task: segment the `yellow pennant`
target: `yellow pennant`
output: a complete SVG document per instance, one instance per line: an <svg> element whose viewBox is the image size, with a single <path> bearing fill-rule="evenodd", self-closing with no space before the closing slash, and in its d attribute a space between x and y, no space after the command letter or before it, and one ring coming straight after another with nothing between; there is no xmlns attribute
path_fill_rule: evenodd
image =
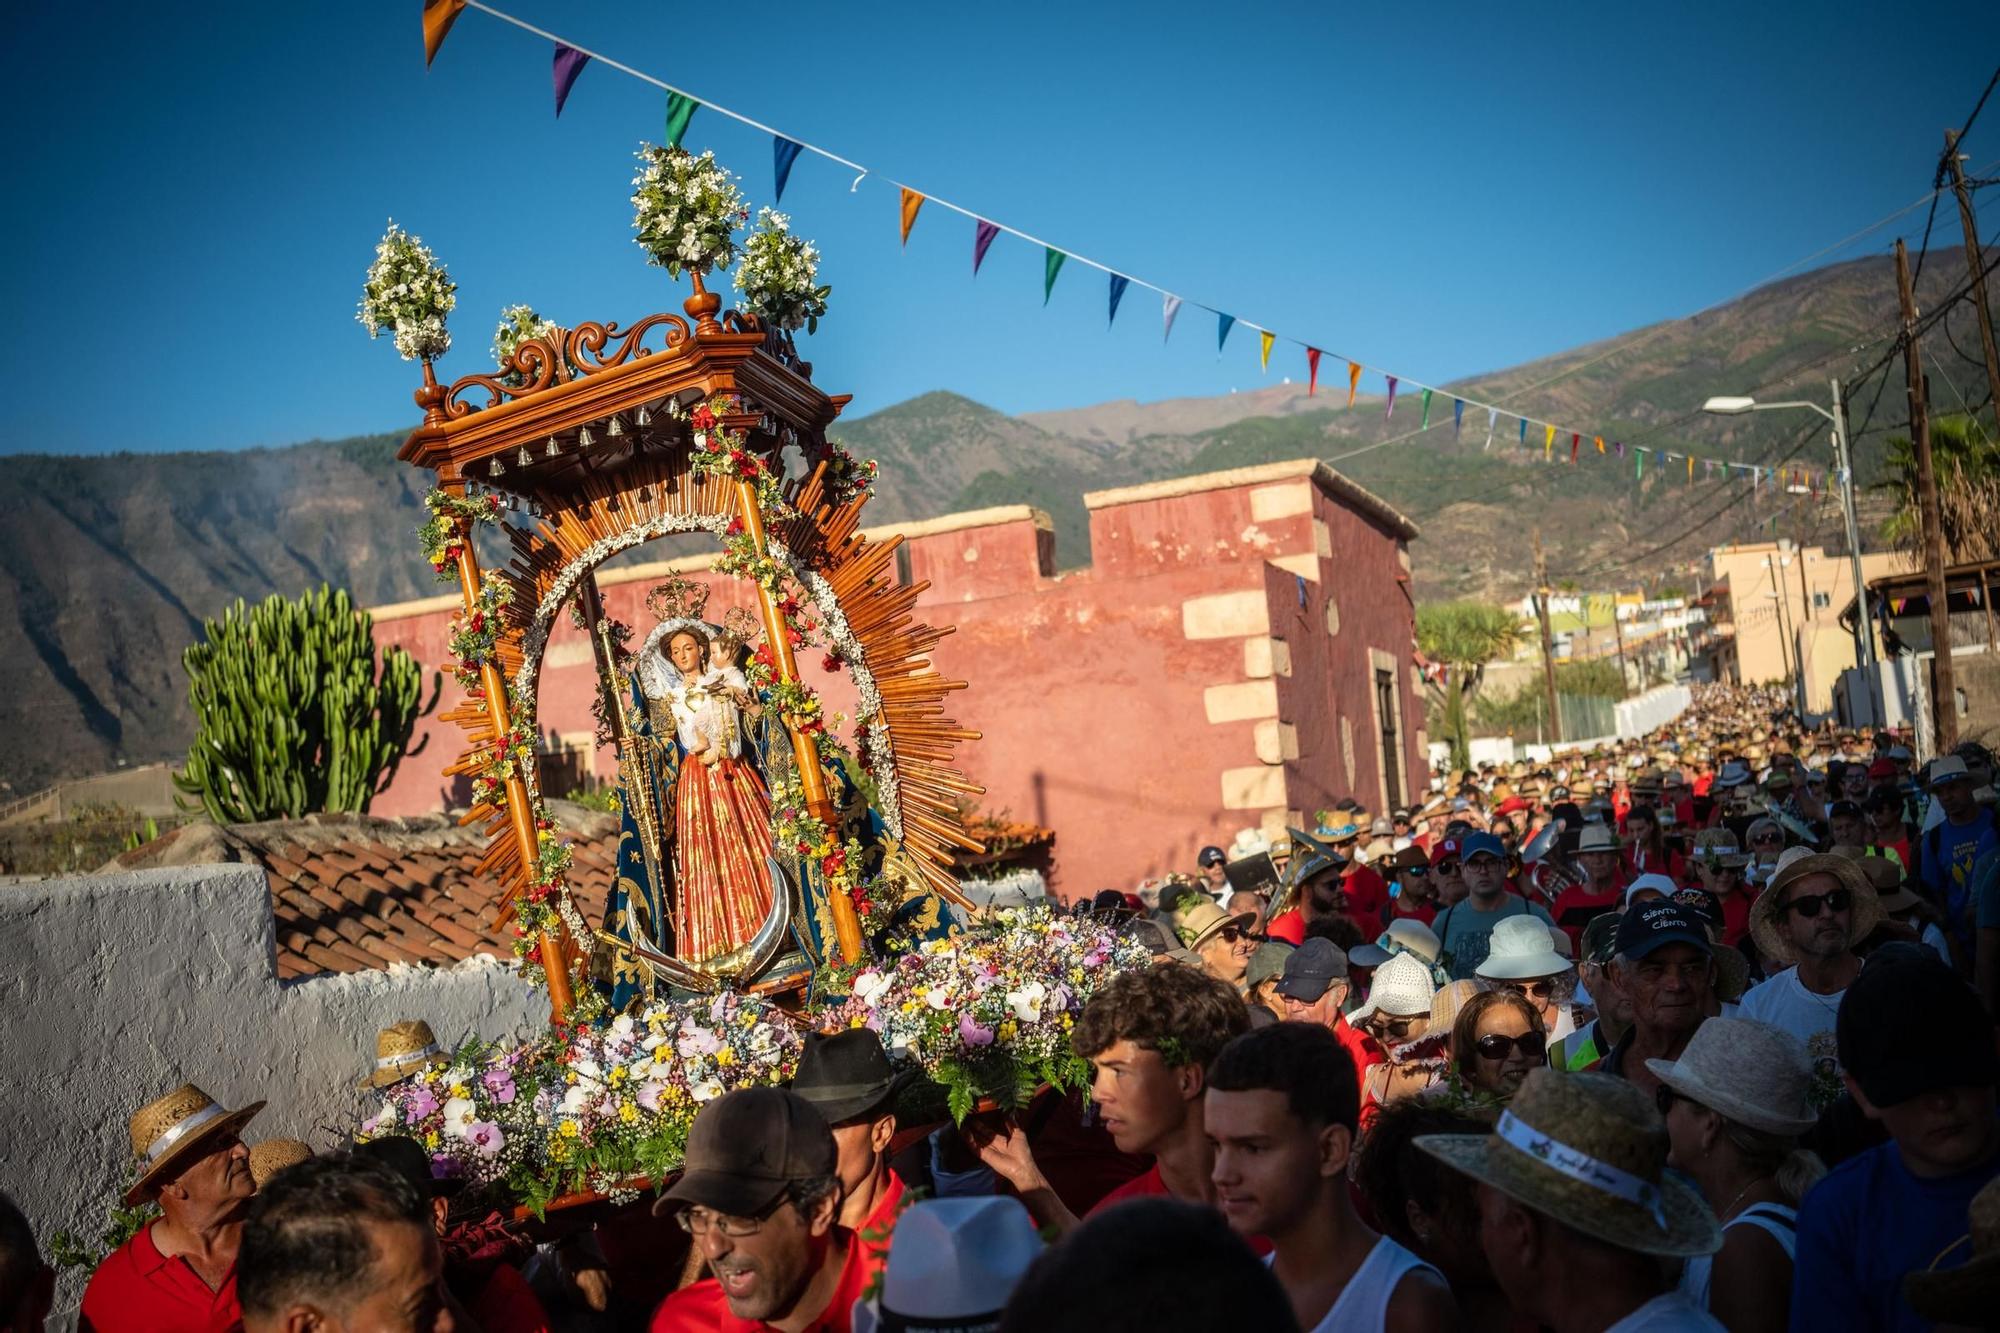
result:
<svg viewBox="0 0 2000 1333"><path fill-rule="evenodd" d="M1362 368L1358 363L1348 362L1350 388L1347 406L1351 409L1355 404L1359 380L1362 373Z"/></svg>
<svg viewBox="0 0 2000 1333"><path fill-rule="evenodd" d="M1695 461L1694 457L1691 455L1687 457L1687 478L1690 482L1693 480Z"/></svg>
<svg viewBox="0 0 2000 1333"><path fill-rule="evenodd" d="M1268 331L1263 331L1260 336L1260 367L1263 371L1268 372L1268 364L1274 341L1274 334Z"/></svg>
<svg viewBox="0 0 2000 1333"><path fill-rule="evenodd" d="M1545 461L1550 461L1552 457L1552 447L1556 432L1556 428L1552 425L1545 425Z"/></svg>
<svg viewBox="0 0 2000 1333"><path fill-rule="evenodd" d="M907 245L907 239L919 211L926 197L904 186L901 190L901 239L903 244Z"/></svg>

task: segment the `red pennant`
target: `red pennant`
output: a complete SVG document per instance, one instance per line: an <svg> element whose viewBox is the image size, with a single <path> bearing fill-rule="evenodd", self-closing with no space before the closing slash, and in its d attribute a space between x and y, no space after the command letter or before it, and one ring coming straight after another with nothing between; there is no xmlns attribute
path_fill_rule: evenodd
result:
<svg viewBox="0 0 2000 1333"><path fill-rule="evenodd" d="M1580 432L1572 432L1572 445L1570 455L1570 462L1573 464L1577 461L1580 447Z"/></svg>
<svg viewBox="0 0 2000 1333"><path fill-rule="evenodd" d="M1322 353L1318 348L1308 347L1306 350L1309 367L1309 397L1316 393L1316 384L1317 374Z"/></svg>

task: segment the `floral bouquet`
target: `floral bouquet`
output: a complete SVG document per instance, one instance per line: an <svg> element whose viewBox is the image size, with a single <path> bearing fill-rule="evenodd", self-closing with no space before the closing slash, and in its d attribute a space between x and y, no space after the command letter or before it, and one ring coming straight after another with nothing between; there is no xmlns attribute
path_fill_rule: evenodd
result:
<svg viewBox="0 0 2000 1333"><path fill-rule="evenodd" d="M707 151L697 157L680 148L643 144L637 155L641 164L633 180L635 241L647 252L650 264L664 268L677 279L684 269L697 274L726 267L737 255L736 231L749 217L736 181Z"/></svg>
<svg viewBox="0 0 2000 1333"><path fill-rule="evenodd" d="M404 360L433 360L447 352L451 340L444 320L456 305L456 286L426 245L390 221L368 271L357 316L372 338L391 331L396 349Z"/></svg>
<svg viewBox="0 0 2000 1333"><path fill-rule="evenodd" d="M791 333L802 327L816 333L817 320L825 315L830 287L816 284L819 254L812 243L791 233L787 215L763 207L758 214L756 230L743 246L743 258L734 275L734 286L742 295L741 307L767 324Z"/></svg>
<svg viewBox="0 0 2000 1333"><path fill-rule="evenodd" d="M653 1003L635 1015L621 1015L607 1025L555 1030L540 1040L510 1048L467 1046L442 1067L430 1068L392 1089L379 1111L360 1126L360 1138L407 1134L430 1149L437 1170L511 1197L539 1212L560 1195L586 1190L629 1198L641 1180L660 1181L681 1165L688 1131L701 1104L739 1088L782 1084L791 1077L804 1044L801 1030L757 999L727 993L714 997Z"/></svg>
<svg viewBox="0 0 2000 1333"><path fill-rule="evenodd" d="M1150 952L1102 921L1059 914L1046 905L1001 910L956 936L924 943L891 961L862 968L852 977L850 998L822 1014L822 1028L869 1027L880 1035L892 1058L913 1063L944 1089L953 1119L961 1121L984 1099L1010 1109L1025 1104L1043 1082L1069 1091L1085 1084L1089 1066L1071 1050L1070 1034L1084 1005L1118 973L1150 966Z"/></svg>

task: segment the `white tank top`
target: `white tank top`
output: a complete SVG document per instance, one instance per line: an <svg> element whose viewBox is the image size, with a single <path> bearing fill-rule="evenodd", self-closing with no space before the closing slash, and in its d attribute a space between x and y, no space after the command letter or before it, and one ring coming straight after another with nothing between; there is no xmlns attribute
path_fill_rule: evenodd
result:
<svg viewBox="0 0 2000 1333"><path fill-rule="evenodd" d="M1780 1245L1789 1260L1795 1256L1796 1226L1797 1212L1793 1207L1775 1203L1757 1203L1746 1209L1728 1222L1724 1231L1746 1225L1765 1231ZM1677 1288L1692 1303L1705 1310L1709 1308L1714 1255L1705 1255L1688 1259Z"/></svg>
<svg viewBox="0 0 2000 1333"><path fill-rule="evenodd" d="M1385 1235L1381 1237L1341 1291L1339 1296L1321 1320L1305 1333L1380 1333L1385 1324L1388 1305L1399 1283L1411 1271L1421 1269L1443 1278L1435 1268Z"/></svg>

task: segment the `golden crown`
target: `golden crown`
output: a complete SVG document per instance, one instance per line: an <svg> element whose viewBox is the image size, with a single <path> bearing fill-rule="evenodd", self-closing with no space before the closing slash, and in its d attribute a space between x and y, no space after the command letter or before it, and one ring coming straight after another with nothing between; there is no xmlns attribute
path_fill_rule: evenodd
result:
<svg viewBox="0 0 2000 1333"><path fill-rule="evenodd" d="M674 574L665 582L657 586L648 593L645 600L649 610L659 621L682 620L701 620L711 591L707 585L694 582L679 574Z"/></svg>

